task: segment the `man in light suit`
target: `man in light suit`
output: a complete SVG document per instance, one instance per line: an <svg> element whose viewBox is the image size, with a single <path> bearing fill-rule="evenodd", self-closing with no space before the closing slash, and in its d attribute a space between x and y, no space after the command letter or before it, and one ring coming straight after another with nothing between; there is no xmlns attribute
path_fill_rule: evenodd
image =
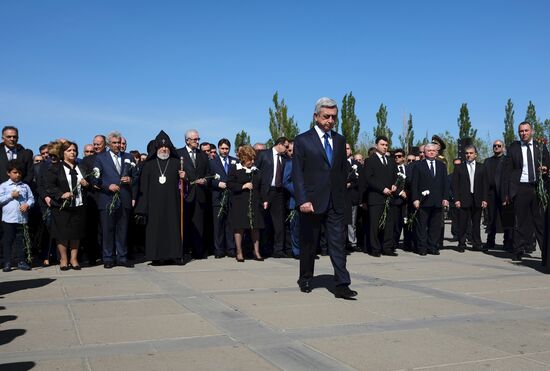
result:
<svg viewBox="0 0 550 371"><path fill-rule="evenodd" d="M122 135L117 131L112 131L106 137L109 150L97 154L93 165L98 168L100 175L96 182L99 189L97 198L102 234L102 247L104 268L108 269L113 268L115 264L129 268L133 268L133 264L128 259L127 234L129 218L132 206L132 195L131 186L135 172L134 170L135 164L130 154L121 152L121 143Z"/></svg>
<svg viewBox="0 0 550 371"><path fill-rule="evenodd" d="M437 144L430 143L425 145L424 152L425 159L421 160L414 166L413 170L411 192L413 203L413 207L418 210L416 225L416 229L419 255L425 256L427 253L439 255L439 243L443 222L442 207L448 207L449 189L446 166L443 162L436 159L439 148ZM422 195L426 191L430 193Z"/></svg>
<svg viewBox="0 0 550 371"><path fill-rule="evenodd" d="M539 183L547 180L550 161L549 153L545 145L542 152L540 146L533 139L533 128L530 122L525 121L519 124L518 130L520 141L515 141L510 145L504 165L503 190L505 204L513 204L515 216L513 236L513 254L515 260L521 261L524 252L532 246L534 235L542 251L543 265L547 262L547 255L545 245L545 215L538 198L536 190Z"/></svg>
<svg viewBox="0 0 550 371"><path fill-rule="evenodd" d="M318 245L321 226L325 228L328 249L333 267L336 284L334 295L338 298L351 299L358 294L349 288L351 281L349 273L346 267L346 259L344 229L345 194L347 174L345 146L345 138L341 135L332 130L337 118L338 111L336 102L329 98L320 98L316 104L313 118L316 124L313 128L295 138L292 176L294 183L295 196L301 215L300 239L301 243L300 258L300 272L298 282L301 291L307 293L311 292L315 258Z"/></svg>
<svg viewBox="0 0 550 371"><path fill-rule="evenodd" d="M229 216L231 205L231 192L227 187L228 174L232 164L236 164L237 159L229 155L231 146L228 139L224 138L218 142L219 155L209 160L210 173L219 175L221 179L213 179L211 183L212 191L213 224L214 236L214 253L216 260L225 256L235 257L235 250L234 233ZM222 212L220 212L222 205L222 200L224 204Z"/></svg>
<svg viewBox="0 0 550 371"><path fill-rule="evenodd" d="M452 178L452 182L454 201L455 206L458 212L458 252L464 252L466 245L466 237L468 224L471 222L472 228L472 239L473 245L472 250L479 251L483 250L481 239L480 229L482 210L487 207L488 193L485 170L483 164L476 162L477 154L476 148L472 145L467 145L464 150L466 159L465 162L455 167Z"/></svg>

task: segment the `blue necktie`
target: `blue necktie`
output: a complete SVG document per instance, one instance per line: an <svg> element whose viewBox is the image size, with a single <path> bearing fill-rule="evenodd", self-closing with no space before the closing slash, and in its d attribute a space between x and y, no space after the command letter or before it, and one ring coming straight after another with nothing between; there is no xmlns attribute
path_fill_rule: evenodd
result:
<svg viewBox="0 0 550 371"><path fill-rule="evenodd" d="M226 158L228 157L224 158L224 169L226 174L228 174L228 158Z"/></svg>
<svg viewBox="0 0 550 371"><path fill-rule="evenodd" d="M325 133L324 136L324 142L325 150L330 166L332 166L332 148L328 139L330 137L328 133Z"/></svg>

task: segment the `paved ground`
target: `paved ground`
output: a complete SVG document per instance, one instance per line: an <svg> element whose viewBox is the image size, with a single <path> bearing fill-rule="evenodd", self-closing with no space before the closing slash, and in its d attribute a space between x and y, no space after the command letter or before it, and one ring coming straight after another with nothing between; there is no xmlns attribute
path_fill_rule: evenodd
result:
<svg viewBox="0 0 550 371"><path fill-rule="evenodd" d="M323 256L317 263L316 289L310 294L299 293L296 285L298 261L290 259L270 259L263 262L249 261L238 263L231 259L195 261L183 266L154 267L144 263L133 269L92 267L77 271L61 272L58 267L40 268L27 272L0 273L0 370L269 370L273 369L296 370L396 370L407 369L454 370L550 370L550 275L540 271L539 253L519 264L513 264L504 252L495 251L490 255L477 252L460 253L447 249L439 256L422 257L401 251L398 257L373 258L359 252L348 258L354 289L360 293L356 301L336 300L327 288L331 286L329 258Z"/></svg>

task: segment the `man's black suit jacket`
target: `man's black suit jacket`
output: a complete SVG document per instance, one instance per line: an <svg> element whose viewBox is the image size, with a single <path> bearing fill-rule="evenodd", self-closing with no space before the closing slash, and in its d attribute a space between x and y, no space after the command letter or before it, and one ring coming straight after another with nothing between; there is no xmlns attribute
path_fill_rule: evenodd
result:
<svg viewBox="0 0 550 371"><path fill-rule="evenodd" d="M33 166L33 152L30 150L25 148L18 143L16 146L17 159L15 160L21 165L23 169L22 180L25 183L30 185L34 177ZM3 142L0 146L0 183L7 181L9 178L7 174L7 168L8 158L6 152L5 145Z"/></svg>
<svg viewBox="0 0 550 371"><path fill-rule="evenodd" d="M345 137L331 130L333 153L332 167L330 164L323 145L314 127L296 137L294 144L294 154L292 160L292 177L294 184L296 202L297 206L309 202L313 203L314 214L321 214L326 212L329 206L330 199L336 212L344 213L345 205L345 195L347 174L346 165Z"/></svg>
<svg viewBox="0 0 550 371"><path fill-rule="evenodd" d="M435 178L431 175L428 164L426 160L422 160L415 163L413 169L411 191L412 201L420 200L422 199L421 206L426 207L442 207L442 200L449 200L449 185L447 177L447 169L445 164L439 160L435 160L436 172ZM423 198L422 192L426 190L430 191L429 195Z"/></svg>
<svg viewBox="0 0 550 371"><path fill-rule="evenodd" d="M262 151L258 153L255 164L261 171L261 192L263 200L268 200L268 193L271 186L274 175L273 149L268 149ZM281 155L282 167L282 175L284 175L284 170L286 159L283 155ZM281 180L284 178L281 176Z"/></svg>
<svg viewBox="0 0 550 371"><path fill-rule="evenodd" d="M368 205L383 205L386 201L386 197L383 193L384 187L389 189L396 183L397 177L397 167L395 161L386 155L387 165L383 164L377 154L376 154L366 159L364 171L367 187L367 199Z"/></svg>
<svg viewBox="0 0 550 371"><path fill-rule="evenodd" d="M472 197L470 190L470 182L467 162L463 163L456 167L453 173L452 180L453 193L454 201L461 201L461 207L469 208L470 207L476 207L480 208L482 201L488 201L487 175L483 164L476 162L475 166L474 181L474 192Z"/></svg>
<svg viewBox="0 0 550 371"><path fill-rule="evenodd" d="M186 182L188 185L188 193L185 199L185 202L191 203L196 201L202 204L206 203L206 185L190 184L200 178L205 178L208 174L209 170L208 157L204 152L195 149L195 164L194 166L186 146L177 150L177 153L180 158L183 157L183 169L186 174Z"/></svg>
<svg viewBox="0 0 550 371"><path fill-rule="evenodd" d="M221 156L217 156L214 158L209 160L209 174L213 176L213 175L218 174L220 177L220 179L212 179L210 184L212 192L212 202L213 206L219 206L223 196L223 189L219 188L219 183L223 182L227 183L228 175L225 171L222 161ZM228 163L228 172L231 168L233 161L233 166L238 162L236 158L227 155ZM231 193L228 188L224 188L229 192L228 195L232 194Z"/></svg>
<svg viewBox="0 0 550 371"><path fill-rule="evenodd" d="M507 200L513 200L517 192L518 185L519 185L523 167L523 159L521 145L521 141L514 141L509 147L505 161L504 166L503 182L502 187L503 195L509 199ZM533 141L535 176L535 178L538 182L539 172L539 168L541 164L548 168L550 164L550 156L545 145L542 154L538 145Z"/></svg>

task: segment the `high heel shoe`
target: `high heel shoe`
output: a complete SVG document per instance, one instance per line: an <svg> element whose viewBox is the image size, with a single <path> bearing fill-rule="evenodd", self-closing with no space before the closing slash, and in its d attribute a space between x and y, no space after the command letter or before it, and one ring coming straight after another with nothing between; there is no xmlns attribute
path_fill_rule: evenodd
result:
<svg viewBox="0 0 550 371"><path fill-rule="evenodd" d="M240 257L240 259L237 255L236 260L238 262L244 262L245 261L244 257Z"/></svg>
<svg viewBox="0 0 550 371"><path fill-rule="evenodd" d="M257 261L264 261L264 258L260 256L254 256L254 260Z"/></svg>
<svg viewBox="0 0 550 371"><path fill-rule="evenodd" d="M66 271L70 269L71 268L67 265L63 266L60 266L60 270L62 271Z"/></svg>

